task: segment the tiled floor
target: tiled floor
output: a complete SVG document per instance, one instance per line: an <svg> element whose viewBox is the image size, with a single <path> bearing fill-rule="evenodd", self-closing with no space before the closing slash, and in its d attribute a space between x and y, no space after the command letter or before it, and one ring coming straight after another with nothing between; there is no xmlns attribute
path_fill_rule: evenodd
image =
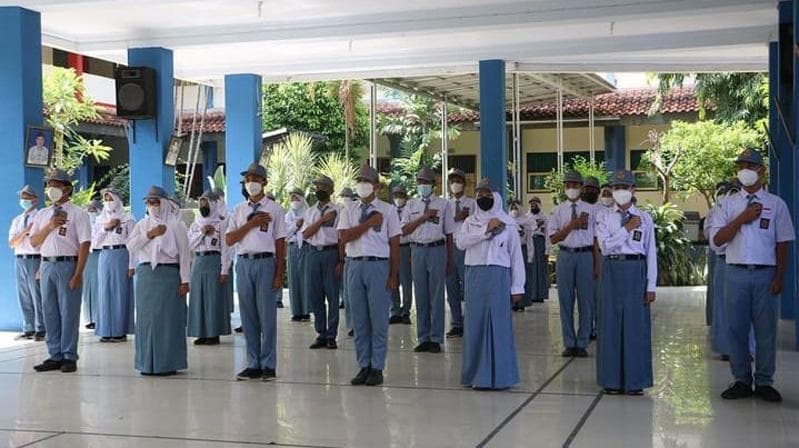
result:
<svg viewBox="0 0 799 448"><path fill-rule="evenodd" d="M355 372L353 345L343 330L338 351L306 349L315 337L310 323L290 323L287 310L280 310L278 381L274 383L236 382L233 375L243 366L243 337L225 337L221 346L189 349L189 371L172 378L140 377L133 369L133 344L101 344L89 333L82 335L80 368L76 374L34 373L31 367L46 356L43 343L11 343L11 334L0 334L0 447L242 447L267 445L305 447L455 447L459 446L524 447L574 446L579 447L778 447L799 445L799 354L789 350L793 337L790 323L783 323L776 384L786 399L780 406L754 401L724 402L717 396L730 380L727 365L709 356L702 289L662 289L653 313L656 386L641 397L601 396L594 380L595 359L566 360L558 356L561 349L557 302L553 300L514 316L522 382L507 392L476 392L459 386L461 341L448 341L443 354L413 354L415 326L392 326L386 380L383 388L350 387L349 380Z"/></svg>

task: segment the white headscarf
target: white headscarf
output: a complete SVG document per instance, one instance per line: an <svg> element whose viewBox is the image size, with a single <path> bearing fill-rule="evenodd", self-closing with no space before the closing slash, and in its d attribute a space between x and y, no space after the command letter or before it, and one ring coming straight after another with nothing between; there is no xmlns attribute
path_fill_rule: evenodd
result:
<svg viewBox="0 0 799 448"><path fill-rule="evenodd" d="M219 211L221 199L212 199L209 195L205 194L199 198L207 200L210 208L210 214L206 217L201 216L197 219L197 223L202 227L206 225L215 225L224 220L224 218Z"/></svg>
<svg viewBox="0 0 799 448"><path fill-rule="evenodd" d="M503 222L507 226L517 227L516 221L505 212L502 206L502 197L496 192L492 193L494 200L493 205L490 211L484 211L478 207L473 214L466 219L466 223L484 226L492 219L496 218Z"/></svg>
<svg viewBox="0 0 799 448"><path fill-rule="evenodd" d="M144 231L148 232L162 224L167 226L167 231L162 235L152 240L146 248L149 251L151 266L154 271L157 266L157 254L162 253L171 258L178 258L179 251L175 234L177 230L172 208L175 204L168 198L160 197L160 206L157 214L150 214L142 220Z"/></svg>
<svg viewBox="0 0 799 448"><path fill-rule="evenodd" d="M102 191L104 206L95 222L103 226L104 226L113 220L119 220L121 224L134 220L132 216L129 212L125 211L121 198L116 192L107 189ZM106 204L104 200L106 194L110 195L113 201L109 204Z"/></svg>
<svg viewBox="0 0 799 448"><path fill-rule="evenodd" d="M290 207L288 212L295 216L297 219L301 218L309 207L309 205L304 196L304 195L296 193L292 193L290 196L290 203L293 196L297 196L302 204L302 208L296 211Z"/></svg>

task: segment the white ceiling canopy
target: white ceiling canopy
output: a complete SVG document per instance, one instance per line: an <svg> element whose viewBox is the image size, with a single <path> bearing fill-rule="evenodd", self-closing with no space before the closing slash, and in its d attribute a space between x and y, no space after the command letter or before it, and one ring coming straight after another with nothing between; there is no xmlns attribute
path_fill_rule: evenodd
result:
<svg viewBox="0 0 799 448"><path fill-rule="evenodd" d="M229 73L258 73L268 81L330 79L365 79L474 73L480 59L501 59L526 66L535 72L569 72L767 70L767 42L775 35L777 19L776 0L386 0L137 0L0 0L0 5L19 5L41 12L44 44L125 64L127 48L157 46L174 49L176 77L201 81L217 80Z"/></svg>

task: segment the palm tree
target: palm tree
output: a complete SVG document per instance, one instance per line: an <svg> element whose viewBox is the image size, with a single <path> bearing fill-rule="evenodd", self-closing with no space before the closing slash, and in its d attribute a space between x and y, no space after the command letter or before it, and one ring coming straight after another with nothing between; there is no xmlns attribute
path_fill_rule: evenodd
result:
<svg viewBox="0 0 799 448"><path fill-rule="evenodd" d="M345 158L349 160L350 154L350 144L357 125L357 113L358 107L364 95L364 88L361 82L350 80L343 80L330 82L329 87L329 92L333 97L337 99L342 108L342 112L345 128Z"/></svg>
<svg viewBox="0 0 799 448"><path fill-rule="evenodd" d="M277 202L287 207L290 192L295 189L301 190L308 195L314 174L314 168L317 162L317 156L313 149L312 139L301 134L292 133L288 135L284 140L272 147L267 157L265 166L269 175L269 183L267 188L274 194Z"/></svg>

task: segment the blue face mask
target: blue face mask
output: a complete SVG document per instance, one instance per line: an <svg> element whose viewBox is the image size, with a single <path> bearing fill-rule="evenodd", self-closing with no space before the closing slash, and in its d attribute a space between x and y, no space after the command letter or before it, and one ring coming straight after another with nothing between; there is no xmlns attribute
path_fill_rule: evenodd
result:
<svg viewBox="0 0 799 448"><path fill-rule="evenodd" d="M417 186L417 190L421 197L425 198L429 197L432 193L433 188L432 185L421 184Z"/></svg>
<svg viewBox="0 0 799 448"><path fill-rule="evenodd" d="M19 204L22 209L27 211L27 210L31 208L33 204L32 201L33 200L25 199L20 199Z"/></svg>

